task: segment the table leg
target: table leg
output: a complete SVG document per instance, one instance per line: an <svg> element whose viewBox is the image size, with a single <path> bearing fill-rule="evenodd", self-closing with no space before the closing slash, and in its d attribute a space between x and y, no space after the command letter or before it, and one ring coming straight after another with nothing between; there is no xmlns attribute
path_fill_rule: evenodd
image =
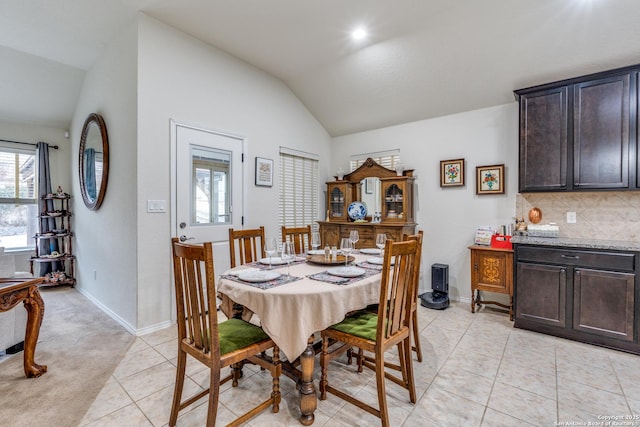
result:
<svg viewBox="0 0 640 427"><path fill-rule="evenodd" d="M24 300L24 305L28 315L25 338L24 355L24 370L27 377L38 377L47 372L47 366L35 363L34 359L34 355L40 328L44 314L44 303L41 297L37 286L32 286L29 290L28 296Z"/></svg>
<svg viewBox="0 0 640 427"><path fill-rule="evenodd" d="M300 357L301 375L299 390L299 401L301 412L300 423L306 426L313 424L315 418L313 413L317 407L317 397L315 387L313 381L313 376L315 353L313 345L314 341L314 334L308 340L307 347Z"/></svg>

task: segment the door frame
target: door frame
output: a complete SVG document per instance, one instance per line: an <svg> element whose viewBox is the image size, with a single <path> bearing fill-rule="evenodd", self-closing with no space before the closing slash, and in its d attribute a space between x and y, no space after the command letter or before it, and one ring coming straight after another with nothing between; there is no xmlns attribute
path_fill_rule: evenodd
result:
<svg viewBox="0 0 640 427"><path fill-rule="evenodd" d="M170 209L170 230L171 236L178 236L176 220L177 213L176 208L177 190L177 130L178 126L184 127L200 131L212 133L227 137L238 139L242 141L242 150L243 154L242 169L242 207L241 218L245 218L245 207L247 203L247 195L248 169L246 165L248 143L247 138L241 135L216 129L190 124L186 122L170 118L170 145L171 149L170 158L171 192Z"/></svg>

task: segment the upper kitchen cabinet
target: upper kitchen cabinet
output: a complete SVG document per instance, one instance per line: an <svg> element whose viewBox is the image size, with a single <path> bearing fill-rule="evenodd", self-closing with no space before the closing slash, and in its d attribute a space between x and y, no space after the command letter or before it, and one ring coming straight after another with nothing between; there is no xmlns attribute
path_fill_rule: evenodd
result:
<svg viewBox="0 0 640 427"><path fill-rule="evenodd" d="M637 98L637 77L640 66L634 66L515 91L520 107L520 137L519 192L525 192L640 189L637 179L638 160L636 154Z"/></svg>

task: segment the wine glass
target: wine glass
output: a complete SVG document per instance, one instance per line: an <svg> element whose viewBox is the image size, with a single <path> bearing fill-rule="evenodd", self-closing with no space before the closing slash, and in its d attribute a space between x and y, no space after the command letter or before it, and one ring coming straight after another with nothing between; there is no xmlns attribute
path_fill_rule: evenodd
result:
<svg viewBox="0 0 640 427"><path fill-rule="evenodd" d="M296 255L295 246L293 242L288 241L282 243L282 258L287 264L287 276L290 276L290 263L295 259Z"/></svg>
<svg viewBox="0 0 640 427"><path fill-rule="evenodd" d="M311 240L311 244L312 248L314 251L316 250L320 247L321 243L320 233L316 231L315 231L313 232L312 233Z"/></svg>
<svg viewBox="0 0 640 427"><path fill-rule="evenodd" d="M350 240L352 243L353 250L355 251L356 247L356 243L359 239L359 234L357 230L351 230L350 233Z"/></svg>
<svg viewBox="0 0 640 427"><path fill-rule="evenodd" d="M382 257L386 241L386 235L385 233L381 233L376 235L376 245L380 250L380 256Z"/></svg>
<svg viewBox="0 0 640 427"><path fill-rule="evenodd" d="M272 256L276 255L278 251L278 243L275 237L269 237L266 242L265 247L265 252L267 255L269 259L269 269L272 269Z"/></svg>
<svg viewBox="0 0 640 427"><path fill-rule="evenodd" d="M351 238L341 238L341 241L340 248L343 253L345 257L345 268L348 264L349 256L349 254L351 251L352 247L352 243L350 239Z"/></svg>

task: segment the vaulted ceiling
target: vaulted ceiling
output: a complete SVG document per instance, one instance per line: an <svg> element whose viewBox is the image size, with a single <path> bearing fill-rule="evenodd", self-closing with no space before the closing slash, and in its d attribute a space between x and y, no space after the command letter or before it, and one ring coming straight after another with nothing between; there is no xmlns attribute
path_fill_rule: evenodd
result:
<svg viewBox="0 0 640 427"><path fill-rule="evenodd" d="M515 89L632 64L640 63L640 7L635 0L271 0L1 0L0 13L0 120L68 128L85 73L116 33L141 12L219 48L283 80L333 137L357 132L511 102ZM358 43L351 40L349 32L359 24L368 27L370 38Z"/></svg>

